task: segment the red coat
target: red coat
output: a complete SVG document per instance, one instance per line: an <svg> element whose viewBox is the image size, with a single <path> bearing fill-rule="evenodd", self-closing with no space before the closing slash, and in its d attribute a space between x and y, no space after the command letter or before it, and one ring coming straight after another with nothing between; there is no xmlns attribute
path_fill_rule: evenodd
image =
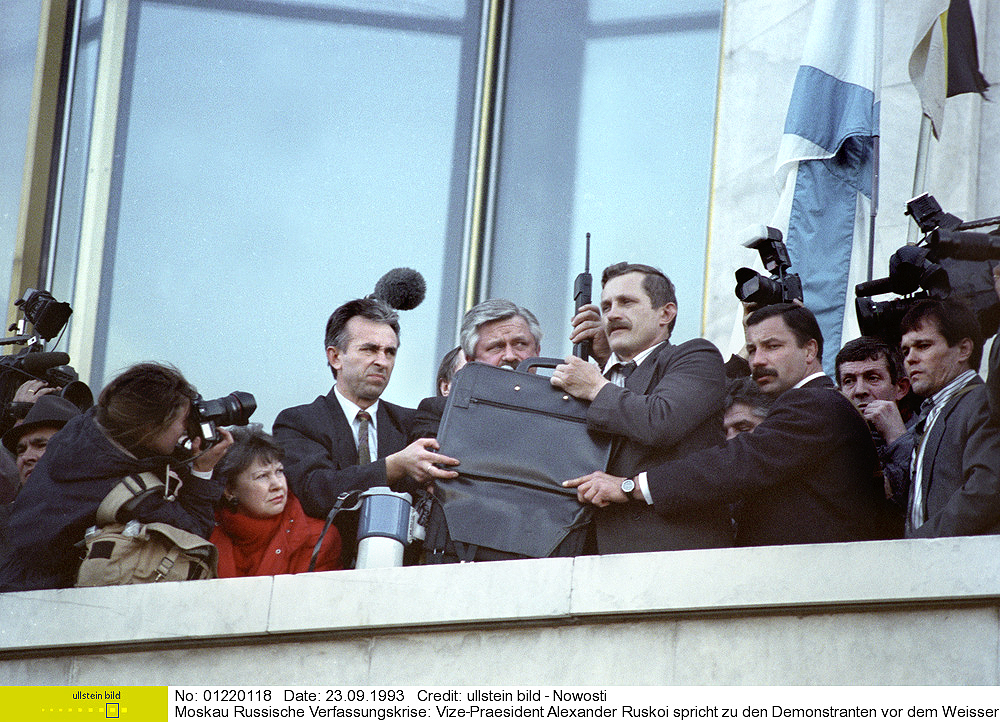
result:
<svg viewBox="0 0 1000 722"><path fill-rule="evenodd" d="M296 497L290 491L284 511L278 516L262 519L249 517L241 513L220 509L216 515L217 524L209 539L219 549L218 578L291 574L308 571L311 555L324 525L324 521L307 516ZM332 524L324 539L314 571L341 570L341 539L336 527Z"/></svg>

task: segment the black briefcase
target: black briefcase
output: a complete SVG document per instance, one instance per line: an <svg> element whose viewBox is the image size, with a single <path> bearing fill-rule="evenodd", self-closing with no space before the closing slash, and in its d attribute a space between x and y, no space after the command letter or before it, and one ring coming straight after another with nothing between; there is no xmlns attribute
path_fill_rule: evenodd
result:
<svg viewBox="0 0 1000 722"><path fill-rule="evenodd" d="M549 378L528 372L532 367L553 367L562 360L533 358L522 362L516 371L478 363L467 364L454 378L438 434L442 453L461 460L458 478L435 481L435 496L442 504L450 540L460 545L492 551L481 558L547 557L553 555L571 532L580 532L590 520L593 507L578 503L575 489L562 488L561 481L606 469L611 449L611 437L588 431L585 418L589 402L579 400L551 386Z"/></svg>

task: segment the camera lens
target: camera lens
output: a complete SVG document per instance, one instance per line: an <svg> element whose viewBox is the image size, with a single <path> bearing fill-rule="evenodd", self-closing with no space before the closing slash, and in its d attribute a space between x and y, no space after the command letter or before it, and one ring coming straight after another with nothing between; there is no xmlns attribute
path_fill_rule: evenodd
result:
<svg viewBox="0 0 1000 722"><path fill-rule="evenodd" d="M220 400L224 409L216 421L221 425L237 425L242 426L247 425L257 406L254 396L250 392L235 391Z"/></svg>

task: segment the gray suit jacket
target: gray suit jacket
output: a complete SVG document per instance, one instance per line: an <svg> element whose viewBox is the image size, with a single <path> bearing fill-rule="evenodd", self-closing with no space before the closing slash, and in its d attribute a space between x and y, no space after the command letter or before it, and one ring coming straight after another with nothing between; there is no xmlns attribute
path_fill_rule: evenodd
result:
<svg viewBox="0 0 1000 722"><path fill-rule="evenodd" d="M994 339L989 359L987 383L987 388L992 416L997 423L1000 423L1000 334Z"/></svg>
<svg viewBox="0 0 1000 722"><path fill-rule="evenodd" d="M629 477L659 464L724 442L722 422L726 380L722 356L714 345L703 339L694 339L675 346L667 342L655 353L651 354L629 377L624 388L609 384L602 388L588 410L588 428L616 436L608 469L610 474ZM723 502L670 518L659 516L649 504L633 502L596 509L594 514L598 553L616 553L732 546L732 528L728 507Z"/></svg>
<svg viewBox="0 0 1000 722"><path fill-rule="evenodd" d="M977 377L967 387L968 391L955 396L944 407L930 431L924 451L921 484L926 513L926 522L914 529L907 514L906 537L962 536L1000 533L1000 430L995 422L991 422L986 389L981 378Z"/></svg>

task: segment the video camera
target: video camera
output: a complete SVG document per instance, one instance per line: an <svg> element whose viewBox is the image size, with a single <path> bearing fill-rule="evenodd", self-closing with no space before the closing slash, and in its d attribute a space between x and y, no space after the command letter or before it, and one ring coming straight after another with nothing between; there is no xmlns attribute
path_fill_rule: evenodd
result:
<svg viewBox="0 0 1000 722"><path fill-rule="evenodd" d="M217 427L234 425L243 426L248 424L251 416L258 406L254 397L250 392L236 391L218 399L206 400L199 395L193 404L189 419L189 437L194 438L201 438L203 449L221 440Z"/></svg>
<svg viewBox="0 0 1000 722"><path fill-rule="evenodd" d="M780 230L768 226L756 225L745 229L744 234L747 238L741 245L758 251L765 269L772 275L768 278L750 268L745 267L738 269L735 273L737 284L735 291L737 298L743 303L753 303L763 306L803 299L801 279L797 274L788 273L791 261Z"/></svg>
<svg viewBox="0 0 1000 722"><path fill-rule="evenodd" d="M0 356L0 407L3 411L0 427L9 427L19 419L27 409L14 408L21 405L11 403L18 388L28 379L38 379L59 390L58 394L84 411L93 404L93 395L88 385L80 381L77 372L70 365L70 356L64 352L44 352L45 343L61 333L73 311L68 303L57 301L48 291L29 288L15 304L24 317L8 328L16 335L0 339L0 345L27 344L19 353ZM33 328L32 334L25 331L29 322Z"/></svg>
<svg viewBox="0 0 1000 722"><path fill-rule="evenodd" d="M891 344L898 344L900 338L899 325L907 310L920 299L955 297L968 305L976 315L985 336L994 335L1000 322L1000 307L993 286L991 261L1000 260L1000 226L989 233L975 232L966 230L997 224L1000 218L995 218L966 222L951 214L945 213L934 197L925 193L908 201L906 214L911 216L925 235L916 245L907 245L897 250L890 258L888 277L858 284L855 288L857 317L862 334L881 338ZM893 293L902 297L880 302L872 301L870 296Z"/></svg>

